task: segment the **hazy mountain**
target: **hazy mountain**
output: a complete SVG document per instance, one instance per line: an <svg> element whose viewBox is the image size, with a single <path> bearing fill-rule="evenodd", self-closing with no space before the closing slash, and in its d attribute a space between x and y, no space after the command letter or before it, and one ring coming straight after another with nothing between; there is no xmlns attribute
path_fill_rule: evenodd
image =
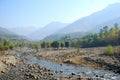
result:
<svg viewBox="0 0 120 80"><path fill-rule="evenodd" d="M20 35L26 36L30 34L38 29L37 27L29 26L25 27L20 27L8 28L8 29L17 34Z"/></svg>
<svg viewBox="0 0 120 80"><path fill-rule="evenodd" d="M108 22L109 21L117 18L120 17L120 3L114 3L116 4L112 4L108 6L102 10L94 13L88 16L82 18L76 21L62 29L57 33L66 33L81 32L86 32L90 30L96 26L105 22Z"/></svg>
<svg viewBox="0 0 120 80"><path fill-rule="evenodd" d="M61 34L63 33L59 34L56 34L50 35L44 38L43 41L56 40L60 40L66 36L70 36L71 39L75 38L79 38L89 34L90 33L77 32L73 32L75 33L71 33L63 34L65 33Z"/></svg>
<svg viewBox="0 0 120 80"><path fill-rule="evenodd" d="M70 24L64 28L53 34L48 36L42 40L52 40L59 39L66 35L71 35L72 38L76 37L75 38L83 36L85 33L85 32L89 33L98 31L103 27L107 25L107 26L112 27L113 27L115 23L118 23L120 26L120 13L119 15L120 11L120 3L115 3L117 4L112 4L108 6L104 9L100 11L94 13L88 16L82 18Z"/></svg>
<svg viewBox="0 0 120 80"><path fill-rule="evenodd" d="M0 27L0 35L5 35L6 34L13 35L14 33L4 28Z"/></svg>
<svg viewBox="0 0 120 80"><path fill-rule="evenodd" d="M39 29L31 34L30 33L29 38L31 38L33 40L40 40L44 38L49 35L50 35L63 28L67 25L69 24L58 22L53 22L46 25L46 26L40 29Z"/></svg>
<svg viewBox="0 0 120 80"><path fill-rule="evenodd" d="M78 31L80 32L67 33L63 33L57 34L55 33L44 38L43 40L58 40L65 36L69 35L70 36L72 37L70 38L79 38L84 36L90 33L95 32L99 32L101 28L102 29L104 26L108 26L109 28L113 27L116 22L120 28L120 17L117 18L106 22L105 22L94 27L90 30L88 32L84 32Z"/></svg>
<svg viewBox="0 0 120 80"><path fill-rule="evenodd" d="M23 39L21 40L26 39L24 36L20 36L15 34L15 33L10 31L10 30L0 27L0 38L7 39L17 40L15 39L19 40L18 39L20 40Z"/></svg>
<svg viewBox="0 0 120 80"><path fill-rule="evenodd" d="M112 28L114 25L115 24L117 23L119 28L120 26L120 17L119 17L117 18L116 18L112 20L105 22L96 26L92 29L89 31L94 32L96 32L101 31L99 30L106 26L109 26L107 27Z"/></svg>

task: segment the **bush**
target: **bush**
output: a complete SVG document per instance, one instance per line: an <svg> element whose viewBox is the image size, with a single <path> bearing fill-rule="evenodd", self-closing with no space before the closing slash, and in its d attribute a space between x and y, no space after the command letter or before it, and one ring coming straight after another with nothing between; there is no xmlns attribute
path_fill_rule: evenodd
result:
<svg viewBox="0 0 120 80"><path fill-rule="evenodd" d="M112 46L110 45L106 47L105 53L108 55L114 55L114 50Z"/></svg>

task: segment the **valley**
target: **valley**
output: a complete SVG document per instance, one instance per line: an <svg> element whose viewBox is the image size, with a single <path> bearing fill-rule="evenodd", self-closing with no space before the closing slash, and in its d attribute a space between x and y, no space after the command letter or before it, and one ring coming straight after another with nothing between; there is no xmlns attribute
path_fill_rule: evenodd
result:
<svg viewBox="0 0 120 80"><path fill-rule="evenodd" d="M3 55L2 58L4 55L7 60L1 58L0 61L3 63L0 63L2 65L1 68L1 75L3 75L0 80L21 80L19 79L26 80L38 80L40 79L45 80L49 79L56 80L76 80L80 79L85 80L91 79L89 80L96 79L108 79L119 80L120 78L119 74L120 62L118 57L119 53L117 56L109 56L103 55L105 48L106 47L90 48L84 48L79 50L79 52L75 49L54 50L50 50L40 49L37 53L35 49L25 48L25 47L21 49L20 48L16 48L14 51L10 51ZM120 48L120 46L115 46L117 47L113 47L116 49ZM3 67L5 65L8 67ZM16 58L13 59L13 56L14 57ZM12 57L12 60L10 60L11 58ZM14 63L13 61L14 60ZM107 64L109 65L106 65ZM108 71L109 70L111 71Z"/></svg>
<svg viewBox="0 0 120 80"><path fill-rule="evenodd" d="M86 0L88 2L80 1L65 1L66 5L63 3L64 1L57 1L54 5L54 1L47 1L47 3L41 0L35 1L28 0L30 1L12 1L10 2L6 0L0 2L0 32L0 80L120 80L120 2L113 3L108 1L104 2L104 5L100 0L94 4L95 0L90 2ZM101 5L98 4L99 1L101 2ZM83 3L86 4L87 5L83 5Z"/></svg>

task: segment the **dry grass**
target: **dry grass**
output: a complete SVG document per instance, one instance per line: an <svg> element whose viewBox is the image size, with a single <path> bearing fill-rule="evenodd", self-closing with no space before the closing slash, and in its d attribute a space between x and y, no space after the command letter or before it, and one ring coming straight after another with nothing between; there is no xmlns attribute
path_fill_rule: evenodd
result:
<svg viewBox="0 0 120 80"><path fill-rule="evenodd" d="M64 60L64 63L68 63L78 65L89 67L91 67L98 68L100 65L93 62L89 62L84 60L84 59L80 57L75 57L77 58L72 58Z"/></svg>

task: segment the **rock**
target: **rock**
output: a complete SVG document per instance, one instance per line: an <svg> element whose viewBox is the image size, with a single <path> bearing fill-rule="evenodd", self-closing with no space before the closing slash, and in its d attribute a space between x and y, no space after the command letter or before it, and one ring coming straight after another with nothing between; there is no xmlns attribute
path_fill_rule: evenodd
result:
<svg viewBox="0 0 120 80"><path fill-rule="evenodd" d="M59 65L62 66L62 64Z"/></svg>
<svg viewBox="0 0 120 80"><path fill-rule="evenodd" d="M2 70L1 73L4 74L6 72Z"/></svg>
<svg viewBox="0 0 120 80"><path fill-rule="evenodd" d="M97 74L96 77L99 77Z"/></svg>
<svg viewBox="0 0 120 80"><path fill-rule="evenodd" d="M73 72L70 74L75 75L77 75Z"/></svg>
<svg viewBox="0 0 120 80"><path fill-rule="evenodd" d="M81 78L77 78L77 80L84 80L84 78L80 77Z"/></svg>
<svg viewBox="0 0 120 80"><path fill-rule="evenodd" d="M58 71L55 71L55 73L58 73Z"/></svg>
<svg viewBox="0 0 120 80"><path fill-rule="evenodd" d="M63 73L62 69L61 71L60 69L60 73Z"/></svg>
<svg viewBox="0 0 120 80"><path fill-rule="evenodd" d="M102 78L104 78L104 75L99 76Z"/></svg>

